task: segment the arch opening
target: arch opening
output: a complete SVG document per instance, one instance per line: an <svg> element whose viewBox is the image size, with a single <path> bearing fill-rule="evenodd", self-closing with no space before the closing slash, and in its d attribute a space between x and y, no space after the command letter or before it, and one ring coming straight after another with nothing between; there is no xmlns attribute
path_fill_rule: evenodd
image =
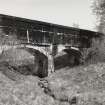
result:
<svg viewBox="0 0 105 105"><path fill-rule="evenodd" d="M32 72L32 74L37 76L41 78L43 78L47 76L48 76L48 57L44 54L38 50L29 48L26 48L26 50L32 54L33 54L34 58L34 66L31 72Z"/></svg>
<svg viewBox="0 0 105 105"><path fill-rule="evenodd" d="M40 77L40 78L44 78L44 77L48 76L48 60L47 56L46 56L42 53L38 52L40 51L35 51L35 53L34 58L35 56L34 63L34 70L33 71L34 75L36 75Z"/></svg>
<svg viewBox="0 0 105 105"><path fill-rule="evenodd" d="M82 62L81 63L82 55L80 51L81 50L69 49L64 49L64 53L65 52L68 54L69 58L69 64L72 64L72 66L77 66L81 64Z"/></svg>
<svg viewBox="0 0 105 105"><path fill-rule="evenodd" d="M70 49L64 49L62 50L62 54L61 55L57 54L60 56L55 57L54 64L55 66L55 70L58 70L62 68L68 67L72 67L77 66L81 64L81 60L82 56L81 52L78 50L73 49L69 48ZM61 52L60 51L60 53L61 53Z"/></svg>

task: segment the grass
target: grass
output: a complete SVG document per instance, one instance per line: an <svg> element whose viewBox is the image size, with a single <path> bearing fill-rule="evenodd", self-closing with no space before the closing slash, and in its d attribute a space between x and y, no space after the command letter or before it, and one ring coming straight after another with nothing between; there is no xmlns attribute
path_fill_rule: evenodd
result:
<svg viewBox="0 0 105 105"><path fill-rule="evenodd" d="M32 65L30 64L33 64L34 60L33 56L26 51L22 49L11 49L3 53L4 54L0 56L0 104L3 105L105 105L105 74L104 51L104 43L99 43L95 41L92 48L88 49L87 54L85 52L84 55L86 65L71 68L69 67L65 67L59 70L52 74L48 77L41 79L35 76L32 76L30 72L29 74L27 69L31 70ZM64 57L62 58L63 60L69 57L66 56L66 58ZM27 74L29 75L24 75Z"/></svg>

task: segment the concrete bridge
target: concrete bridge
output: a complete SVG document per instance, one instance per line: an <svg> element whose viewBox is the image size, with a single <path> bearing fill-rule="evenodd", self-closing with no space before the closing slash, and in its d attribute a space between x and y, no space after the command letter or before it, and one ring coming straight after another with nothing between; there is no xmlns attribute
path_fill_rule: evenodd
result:
<svg viewBox="0 0 105 105"><path fill-rule="evenodd" d="M78 48L69 46L61 45L55 45L55 46L52 44L45 46L44 45L39 47L40 46L30 44L26 44L22 46L21 45L21 49L22 47L24 48L31 53L33 53L33 55L34 55L36 59L35 60L35 72L38 71L38 75L40 75L42 77L48 76L55 71L55 68L54 61L57 57L62 56L61 52L62 53L66 52L65 53L70 55L72 53L73 53L71 58L71 56L68 58L72 63L75 63L75 58L78 62L79 64L80 62L81 53L80 50ZM56 47L56 51L55 49Z"/></svg>
<svg viewBox="0 0 105 105"><path fill-rule="evenodd" d="M58 57L63 55L60 53L64 53L64 52L68 54L71 54L72 51L74 53L74 57L73 55L74 58L70 57L71 58L67 58L74 63L75 62L74 59L76 58L80 64L79 60L80 60L81 53L79 49L75 47L68 46L62 45L56 45L54 46L53 44L41 45L41 46L30 44L32 43L26 43L28 44L24 43L26 44L17 45L17 48L23 48L29 52L30 53L34 55L35 57L34 65L35 67L33 71L34 74L34 72L36 73L37 71L37 75L40 77L43 77L48 76L52 73L56 71L55 70L54 60ZM55 49L56 47L56 51Z"/></svg>
<svg viewBox="0 0 105 105"><path fill-rule="evenodd" d="M70 62L72 59L73 64L75 61L74 61L75 57L79 59L78 60L79 62L81 52L80 52L78 48L74 47L70 47L69 45L69 47L64 45L57 45L55 46L51 44L46 46L47 45L41 45L40 47L37 45L35 45L27 43L28 44L24 43L26 44L17 45L17 48L23 48L29 52L30 53L34 55L35 58L34 65L35 63L34 67L35 65L33 72L34 74L34 72L36 73L37 71L37 75L40 77L43 77L48 76L52 73L55 72L55 68L54 61L57 57L62 56L61 53L66 52L64 53L71 54L70 50L71 51L75 51L72 53L78 54L75 56L73 56L74 58L73 60L71 56L69 59L71 59ZM55 48L53 47L56 47L56 49L55 53L54 50Z"/></svg>
<svg viewBox="0 0 105 105"><path fill-rule="evenodd" d="M73 57L67 58L74 63L74 61L75 57L77 57L79 62L79 58L81 53L79 49L75 47L68 46L62 45L55 45L55 46L51 44L47 45L49 44L45 45L34 45L31 43L23 43L25 44L21 43L23 44L18 44L13 46L3 45L2 45L0 49L1 53L3 52L1 51L5 51L10 49L12 48L16 49L14 48L20 48L24 49L30 53L35 57L34 63L34 67L33 74L35 73L36 75L36 72L38 76L41 77L49 76L51 73L55 72L55 68L54 61L57 57L59 57L63 55L63 53L71 54L72 53L77 55L75 56L74 54L73 58L74 56L74 59L71 58ZM55 50L56 47L56 52Z"/></svg>
<svg viewBox="0 0 105 105"><path fill-rule="evenodd" d="M71 59L70 60L74 62L76 60L78 64L81 56L81 50L79 49L87 48L91 47L92 39L94 38L98 38L100 37L100 33L95 32L87 30L80 29L71 27L65 26L49 23L33 20L22 18L12 16L4 15L0 14L0 34L1 35L0 37L4 39L13 41L12 40L16 39L15 41L19 40L20 41L19 45L14 45L15 49L17 47L24 48L31 53L38 59L36 60L35 61L35 71L39 72L38 73L38 75L43 75L40 77L44 77L50 75L55 70L54 67L54 61L55 57L59 56L60 53L63 52L67 53L69 55L71 54L75 57L67 56ZM6 48L4 45L5 49L8 49L10 46Z"/></svg>

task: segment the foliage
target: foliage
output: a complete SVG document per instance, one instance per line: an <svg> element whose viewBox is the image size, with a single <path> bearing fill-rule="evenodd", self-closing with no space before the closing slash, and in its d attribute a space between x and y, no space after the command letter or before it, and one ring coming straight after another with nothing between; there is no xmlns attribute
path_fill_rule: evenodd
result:
<svg viewBox="0 0 105 105"><path fill-rule="evenodd" d="M93 12L96 16L97 17L97 21L99 24L97 27L98 31L99 31L105 34L105 0L94 0L92 7L93 11Z"/></svg>
<svg viewBox="0 0 105 105"><path fill-rule="evenodd" d="M91 64L101 62L105 62L105 36L104 35L99 38L94 38L92 39L92 43L90 48L83 48L82 51L82 55L84 62L84 64Z"/></svg>

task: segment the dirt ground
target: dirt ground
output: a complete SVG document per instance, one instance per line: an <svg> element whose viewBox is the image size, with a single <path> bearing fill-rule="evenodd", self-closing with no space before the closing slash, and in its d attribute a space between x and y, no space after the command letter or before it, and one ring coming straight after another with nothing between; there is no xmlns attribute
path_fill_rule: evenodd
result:
<svg viewBox="0 0 105 105"><path fill-rule="evenodd" d="M56 71L53 73L48 77L44 78L40 78L36 76L33 76L31 72L30 71L32 68L32 64L34 60L33 56L31 55L27 52L23 50L17 49L19 50L9 50L2 55L0 57L0 105L105 105L105 63L89 64L91 65L80 66L71 68L69 67L65 67ZM24 67L20 65L25 65ZM26 55L28 56L23 56Z"/></svg>

